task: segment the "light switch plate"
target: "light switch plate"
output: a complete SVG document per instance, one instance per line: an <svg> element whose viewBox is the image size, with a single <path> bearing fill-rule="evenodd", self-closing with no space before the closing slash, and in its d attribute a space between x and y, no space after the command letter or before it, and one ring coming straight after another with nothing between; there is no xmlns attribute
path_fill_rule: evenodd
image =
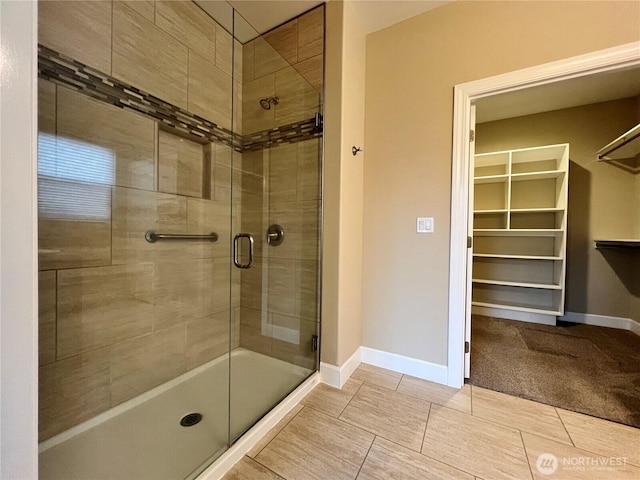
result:
<svg viewBox="0 0 640 480"><path fill-rule="evenodd" d="M434 217L417 217L416 229L417 233L434 233Z"/></svg>

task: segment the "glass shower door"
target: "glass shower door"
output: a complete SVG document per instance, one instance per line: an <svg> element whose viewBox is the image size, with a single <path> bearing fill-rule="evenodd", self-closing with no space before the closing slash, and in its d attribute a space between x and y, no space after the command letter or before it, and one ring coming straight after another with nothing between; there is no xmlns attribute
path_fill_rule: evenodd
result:
<svg viewBox="0 0 640 480"><path fill-rule="evenodd" d="M231 332L232 291L239 292L239 275L231 276L232 36L193 2L120 2L110 1L43 1L39 3L39 135L38 174L40 352L39 389L40 479L179 479L194 475L229 447L229 356Z"/></svg>
<svg viewBox="0 0 640 480"><path fill-rule="evenodd" d="M236 136L241 147L233 155L234 194L232 224L235 252L234 268L240 275L239 305L235 312L234 329L237 333L230 361L230 441L234 441L314 372L318 364L319 302L319 243L321 200L321 112L323 28L323 9L317 9L260 36L238 15L234 14L234 31L243 37L236 45L234 56L237 70L234 75L236 127ZM297 28L301 21L314 26L316 48L305 52L298 44L298 37L281 33ZM320 60L313 77L299 73L301 63L308 57L317 62L319 54Z"/></svg>

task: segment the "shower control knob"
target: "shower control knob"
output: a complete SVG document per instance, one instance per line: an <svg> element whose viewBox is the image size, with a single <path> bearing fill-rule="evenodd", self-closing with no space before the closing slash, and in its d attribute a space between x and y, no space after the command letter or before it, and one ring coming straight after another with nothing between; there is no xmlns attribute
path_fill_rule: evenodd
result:
<svg viewBox="0 0 640 480"><path fill-rule="evenodd" d="M266 237L267 237L267 241L270 246L279 246L284 240L284 232L283 227L277 224L273 224L268 227Z"/></svg>

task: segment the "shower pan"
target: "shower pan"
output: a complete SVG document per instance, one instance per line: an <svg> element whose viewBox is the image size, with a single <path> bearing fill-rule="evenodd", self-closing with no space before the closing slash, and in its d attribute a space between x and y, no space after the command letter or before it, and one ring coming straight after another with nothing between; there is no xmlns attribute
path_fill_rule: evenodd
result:
<svg viewBox="0 0 640 480"><path fill-rule="evenodd" d="M205 11L206 2L40 1L39 6L39 126L38 149L39 279L39 395L40 479L180 479L197 477L260 419L318 369L322 153L321 123L324 33L324 7L318 7L261 36L230 7L233 23L218 22ZM278 34L303 25L298 36Z"/></svg>

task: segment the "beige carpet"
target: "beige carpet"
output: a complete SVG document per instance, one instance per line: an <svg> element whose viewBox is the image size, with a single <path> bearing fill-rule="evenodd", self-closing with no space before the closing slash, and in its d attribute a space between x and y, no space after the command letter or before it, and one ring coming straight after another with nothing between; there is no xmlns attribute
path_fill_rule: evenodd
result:
<svg viewBox="0 0 640 480"><path fill-rule="evenodd" d="M472 321L472 342L470 383L474 385L640 428L640 337L629 331L609 328L559 322L557 327L474 315Z"/></svg>

